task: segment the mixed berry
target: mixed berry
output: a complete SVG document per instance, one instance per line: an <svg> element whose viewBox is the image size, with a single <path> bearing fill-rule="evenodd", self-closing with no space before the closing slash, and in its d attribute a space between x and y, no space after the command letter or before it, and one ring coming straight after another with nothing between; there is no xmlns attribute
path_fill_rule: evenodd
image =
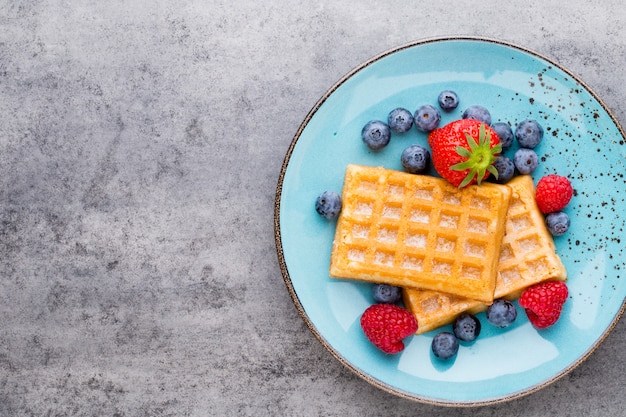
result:
<svg viewBox="0 0 626 417"><path fill-rule="evenodd" d="M389 127L393 132L398 133L404 133L408 131L412 128L414 120L413 116L409 110L402 108L396 108L389 113L388 118L388 123Z"/></svg>
<svg viewBox="0 0 626 417"><path fill-rule="evenodd" d="M322 216L327 219L333 219L337 217L341 211L342 205L341 196L340 198L339 194L333 191L325 191L320 194L316 200L315 207L317 212Z"/></svg>
<svg viewBox="0 0 626 417"><path fill-rule="evenodd" d="M404 169L409 173L418 174L425 172L429 168L431 157L428 149L418 144L413 144L404 149L401 155L401 163Z"/></svg>
<svg viewBox="0 0 626 417"><path fill-rule="evenodd" d="M491 115L488 109L483 106L479 105L470 105L462 114L462 119L471 119L478 120L482 122L487 125L491 125Z"/></svg>
<svg viewBox="0 0 626 417"><path fill-rule="evenodd" d="M441 120L441 115L438 109L431 105L427 104L421 106L415 111L414 118L414 123L418 130L425 132L430 132L434 130L438 127Z"/></svg>
<svg viewBox="0 0 626 417"><path fill-rule="evenodd" d="M521 120L513 130L508 122L492 122L490 111L481 105L471 105L464 110L461 119L440 127L441 111L450 112L459 106L459 96L453 90L443 90L437 98L438 108L429 104L420 105L413 114L405 108L396 108L388 113L387 122L372 120L364 125L361 134L364 144L372 150L380 150L389 144L393 133L400 134L410 131L413 127L428 134L429 148L416 144L408 145L401 154L401 163L405 171L414 174L424 174L432 165L440 176L459 188L487 180L504 185L516 175L532 174L540 163L535 148L543 141L544 127L535 119ZM385 353L399 353L404 347L402 340L416 332L419 324L411 313L402 306L402 289L385 284L373 284L372 289L373 304L361 315L361 326L368 339ZM564 210L573 196L573 188L567 177L549 173L537 182L535 199L538 207L544 215L547 229L554 236L564 235L570 227L570 219ZM524 290L518 301L532 325L539 329L553 325L558 319L568 295L567 285L559 281L551 281L535 285ZM481 332L481 321L470 313L461 313L452 324L452 332L440 331L432 339L431 347L434 357L444 360L454 357L459 349L459 342L473 342ZM501 329L511 326L517 318L517 310L512 300L496 299L486 310L485 317L489 324ZM329 220L338 216L341 210L341 197L333 191L325 191L316 200L316 209L319 214ZM503 155L516 141L519 147L511 157Z"/></svg>
<svg viewBox="0 0 626 417"><path fill-rule="evenodd" d="M481 330L481 324L478 318L471 314L467 313L463 313L454 320L453 326L453 332L456 337L460 340L467 342L471 342L475 340L479 335Z"/></svg>
<svg viewBox="0 0 626 417"><path fill-rule="evenodd" d="M512 130L509 124L504 122L498 122L491 124L491 127L497 135L500 140L500 142L503 152L511 147L513 143L514 135Z"/></svg>
<svg viewBox="0 0 626 417"><path fill-rule="evenodd" d="M391 138L391 130L388 124L378 120L374 120L367 123L363 128L361 134L362 139L366 146L373 150L378 150L387 146Z"/></svg>
<svg viewBox="0 0 626 417"><path fill-rule="evenodd" d="M513 161L516 169L521 174L530 174L537 168L539 160L538 156L534 150L529 148L520 148L515 152Z"/></svg>
<svg viewBox="0 0 626 417"><path fill-rule="evenodd" d="M570 224L570 220L568 215L565 212L560 211L556 212L550 213L545 216L547 228L553 236L559 236L563 235L568 231Z"/></svg>
<svg viewBox="0 0 626 417"><path fill-rule="evenodd" d="M433 353L437 358L446 360L456 356L459 349L459 343L455 335L447 331L443 331L435 335L431 343L431 348Z"/></svg>
<svg viewBox="0 0 626 417"><path fill-rule="evenodd" d="M498 174L494 179L495 183L504 184L512 179L515 173L515 166L512 160L505 156L501 155L496 158L492 166L497 170Z"/></svg>
<svg viewBox="0 0 626 417"><path fill-rule="evenodd" d="M499 328L504 328L513 324L517 317L517 311L514 305L511 301L504 299L497 299L487 308L486 315L487 321L491 324Z"/></svg>
<svg viewBox="0 0 626 417"><path fill-rule="evenodd" d="M439 94L438 99L438 103L442 110L448 112L453 110L457 108L459 103L459 99L457 93L451 90L444 90Z"/></svg>
<svg viewBox="0 0 626 417"><path fill-rule="evenodd" d="M528 119L523 121L518 124L515 130L515 136L519 143L521 147L526 148L532 149L536 147L542 140L543 136L543 129L541 125L535 120Z"/></svg>
<svg viewBox="0 0 626 417"><path fill-rule="evenodd" d="M520 297L519 302L520 306L525 309L528 319L536 328L540 329L548 327L556 323L560 316L562 308L568 297L568 289L565 283L560 281L550 281L534 285L525 290Z"/></svg>
<svg viewBox="0 0 626 417"><path fill-rule="evenodd" d="M373 297L375 302L379 303L390 304L394 304L400 301L402 296L402 291L400 287L390 285L386 284L373 284Z"/></svg>
<svg viewBox="0 0 626 417"><path fill-rule="evenodd" d="M367 338L376 346L385 353L393 354L402 351L404 348L403 340L417 331L417 322L412 313L405 309L393 304L381 303L371 305L365 310L360 319L360 324Z"/></svg>

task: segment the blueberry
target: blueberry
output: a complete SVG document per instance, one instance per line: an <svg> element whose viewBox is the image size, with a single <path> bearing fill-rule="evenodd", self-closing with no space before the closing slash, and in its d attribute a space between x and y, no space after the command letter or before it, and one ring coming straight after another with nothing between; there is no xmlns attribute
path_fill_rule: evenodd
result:
<svg viewBox="0 0 626 417"><path fill-rule="evenodd" d="M400 287L393 286L385 284L374 284L373 289L373 294L374 300L378 303L393 304L399 301L402 295Z"/></svg>
<svg viewBox="0 0 626 417"><path fill-rule="evenodd" d="M378 150L388 145L391 137L391 133L389 125L381 121L376 120L372 120L363 127L361 134L363 142L372 150Z"/></svg>
<svg viewBox="0 0 626 417"><path fill-rule="evenodd" d="M432 105L427 104L419 107L416 111L414 115L414 123L418 129L425 132L429 132L435 130L439 125L441 119L441 115L439 111Z"/></svg>
<svg viewBox="0 0 626 417"><path fill-rule="evenodd" d="M518 124L515 130L515 136L520 146L526 148L535 148L541 141L543 137L544 132L542 126L535 120L530 120L528 119L523 121Z"/></svg>
<svg viewBox="0 0 626 417"><path fill-rule="evenodd" d="M547 227L550 232L553 236L560 236L566 233L570 225L570 221L569 217L566 213L562 212L554 212L546 215L545 219Z"/></svg>
<svg viewBox="0 0 626 417"><path fill-rule="evenodd" d="M399 133L403 133L409 131L413 125L413 116L409 110L402 108L396 108L389 113L388 118L388 124L390 128L393 132Z"/></svg>
<svg viewBox="0 0 626 417"><path fill-rule="evenodd" d="M401 154L401 163L405 170L410 173L417 174L421 173L427 170L430 164L430 153L428 149L419 145L415 144L407 147Z"/></svg>
<svg viewBox="0 0 626 417"><path fill-rule="evenodd" d="M516 320L517 315L517 311L514 305L510 301L503 299L497 299L487 309L486 315L488 322L497 327L502 328L508 327L510 325Z"/></svg>
<svg viewBox="0 0 626 417"><path fill-rule="evenodd" d="M341 198L336 192L332 191L325 191L317 197L315 206L316 210L319 214L327 219L333 219L338 216L340 212L342 207L342 203Z"/></svg>
<svg viewBox="0 0 626 417"><path fill-rule="evenodd" d="M477 338L480 333L481 327L480 321L476 317L472 315L467 313L463 313L455 319L453 326L453 331L455 336L459 339L463 341L469 342L473 341Z"/></svg>
<svg viewBox="0 0 626 417"><path fill-rule="evenodd" d="M451 111L457 108L459 102L458 95L454 91L448 90L444 90L439 94L438 99L438 103L442 110L447 111Z"/></svg>
<svg viewBox="0 0 626 417"><path fill-rule="evenodd" d="M472 105L467 108L462 114L462 119L473 119L481 121L487 125L491 125L491 117L490 113L487 108L479 105Z"/></svg>
<svg viewBox="0 0 626 417"><path fill-rule="evenodd" d="M441 359L448 359L454 357L457 353L459 348L459 344L456 338L453 333L447 332L441 332L434 336L432 341L431 346L432 351L435 356Z"/></svg>
<svg viewBox="0 0 626 417"><path fill-rule="evenodd" d="M537 168L538 164L538 157L534 150L527 148L520 148L515 152L513 161L516 168L522 174L529 174Z"/></svg>
<svg viewBox="0 0 626 417"><path fill-rule="evenodd" d="M497 157L493 165L498 173L498 177L493 180L495 182L500 184L504 184L513 178L515 171L515 167L513 162L510 158L501 155Z"/></svg>
<svg viewBox="0 0 626 417"><path fill-rule="evenodd" d="M512 145L513 141L514 135L510 126L506 123L498 122L491 125L491 128L495 131L499 138L503 150L508 149Z"/></svg>

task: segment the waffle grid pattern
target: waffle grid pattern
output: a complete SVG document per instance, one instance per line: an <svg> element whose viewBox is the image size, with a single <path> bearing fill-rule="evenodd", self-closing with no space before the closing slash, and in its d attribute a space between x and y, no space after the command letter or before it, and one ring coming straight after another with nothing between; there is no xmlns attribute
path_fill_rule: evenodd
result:
<svg viewBox="0 0 626 417"><path fill-rule="evenodd" d="M416 334L421 334L451 323L455 317L464 312L476 313L485 310L487 306L485 303L471 299L458 297L441 292L426 290L404 289L403 294L404 305L413 313L418 322L418 329Z"/></svg>
<svg viewBox="0 0 626 417"><path fill-rule="evenodd" d="M552 238L545 226L544 218L537 207L534 198L534 186L531 176L518 176L506 185L513 190L507 215L505 236L503 238L498 267L498 275L496 283L494 298L516 299L524 289L531 285L548 280L567 280L566 271L558 255ZM417 335L452 322L462 312L476 313L487 308L487 304L474 300L452 296L441 292L404 288L403 297L405 305L417 318L419 326Z"/></svg>
<svg viewBox="0 0 626 417"><path fill-rule="evenodd" d="M348 166L342 196L344 204L338 224L331 266L331 276L372 280L398 285L448 291L460 295L470 294L477 299L488 301L492 300L495 283L495 271L509 195L506 188L491 186L470 187L460 190L439 178L409 174L379 168Z"/></svg>
<svg viewBox="0 0 626 417"><path fill-rule="evenodd" d="M499 258L498 273L494 298L517 298L523 289L536 283L550 279L566 280L566 270L557 254L553 239L546 227L544 218L536 205L534 198L534 185L530 176L518 176L508 184L513 191L507 217L506 227Z"/></svg>

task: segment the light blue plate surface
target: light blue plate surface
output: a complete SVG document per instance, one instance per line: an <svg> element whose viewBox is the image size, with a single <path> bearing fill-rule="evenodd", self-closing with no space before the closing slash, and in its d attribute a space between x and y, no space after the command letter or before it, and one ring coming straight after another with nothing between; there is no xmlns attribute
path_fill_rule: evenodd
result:
<svg viewBox="0 0 626 417"><path fill-rule="evenodd" d="M344 77L320 100L302 124L287 153L277 188L275 222L278 257L287 287L301 315L313 333L338 360L372 384L406 398L443 405L462 406L487 404L511 399L536 391L573 369L603 341L623 313L626 290L625 220L626 150L624 132L598 97L569 71L531 51L498 41L472 38L447 38L422 41L379 55ZM369 284L331 279L328 273L335 223L326 221L314 211L315 198L324 190L341 191L345 169L349 162L401 170L400 153L411 143L426 144L426 135L414 129L403 135L393 134L390 145L377 153L369 150L360 140L361 127L371 119L385 120L390 109L403 106L412 111L424 103L437 104L438 93L445 89L456 90L461 100L457 110L443 114L442 125L458 118L467 106L478 103L490 109L494 122L502 121L514 124L526 118L538 119L545 129L544 140L536 150L542 161L533 175L535 182L546 173L557 173L570 177L576 193L566 210L573 221L569 233L554 240L568 272L570 296L560 321L554 327L540 331L533 329L519 305L516 325L506 329L494 329L480 313L483 330L476 343L462 345L453 363L439 363L430 352L430 341L436 332L407 338L405 351L393 357L380 352L367 341L359 326L360 315L372 302ZM512 158L515 147L505 153Z"/></svg>

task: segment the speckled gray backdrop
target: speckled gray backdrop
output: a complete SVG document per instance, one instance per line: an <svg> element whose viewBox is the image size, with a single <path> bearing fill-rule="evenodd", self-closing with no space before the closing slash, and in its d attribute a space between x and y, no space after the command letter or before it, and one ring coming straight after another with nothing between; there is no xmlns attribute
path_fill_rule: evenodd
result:
<svg viewBox="0 0 626 417"><path fill-rule="evenodd" d="M0 0L0 416L380 416L471 416L477 411L466 409L443 409L399 399L368 385L332 358L309 332L290 301L276 260L273 231L273 200L282 158L301 121L325 90L358 64L385 50L425 37L455 34L484 35L524 45L562 63L588 83L605 101L623 125L626 121L626 85L622 70L626 53L626 12L621 1L528 1L523 6L497 1L456 1L425 4L374 2L239 1ZM626 414L623 398L625 325L622 320L604 344L575 371L544 390L514 402L480 409L481 416L614 416Z"/></svg>

